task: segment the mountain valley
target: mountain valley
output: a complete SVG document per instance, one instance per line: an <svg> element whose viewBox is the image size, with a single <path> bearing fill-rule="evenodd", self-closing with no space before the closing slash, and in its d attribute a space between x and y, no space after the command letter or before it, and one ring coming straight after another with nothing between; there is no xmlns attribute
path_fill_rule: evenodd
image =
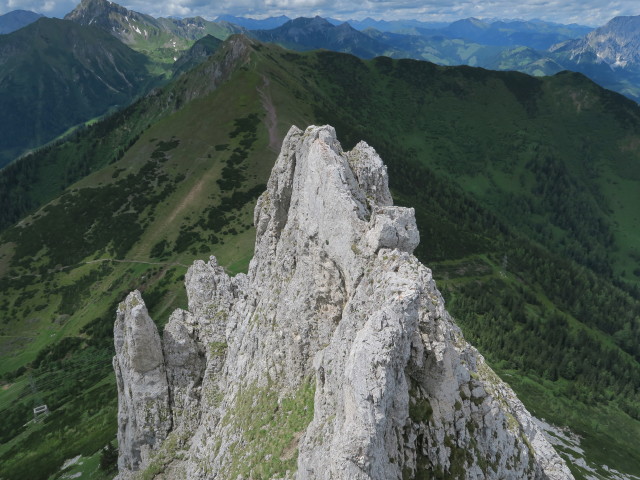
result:
<svg viewBox="0 0 640 480"><path fill-rule="evenodd" d="M194 56L189 50L197 40L207 36L216 38L217 42L210 41L205 51L211 54L214 45L242 29L227 23L210 22L200 18L178 20L153 17L128 10L114 3L103 0L85 0L66 16L65 20L14 15L8 17L25 18L23 27L9 33L9 22L6 35L0 35L0 106L3 112L0 122L0 167L36 148L63 137L72 131L129 104L135 99L167 81L183 65L193 65L193 57L179 60L182 54Z"/></svg>
<svg viewBox="0 0 640 480"><path fill-rule="evenodd" d="M159 72L170 70L171 66L184 51L191 47L194 42L207 35L211 35L222 40L226 39L230 34L239 33L242 29L227 22L216 22L208 21L200 17L180 19L172 18L157 18L127 9L115 3L105 0L82 0L75 9L65 16L65 20L87 26L95 26L114 36L133 49L147 55L153 62L157 63Z"/></svg>
<svg viewBox="0 0 640 480"><path fill-rule="evenodd" d="M74 126L101 115L110 109L127 105L136 97L147 90L154 80L147 70L147 58L127 47L110 35L92 27L85 27L56 19L42 18L8 35L0 35L0 108L3 113L0 119L0 165L5 165L29 149L39 147L61 135Z"/></svg>
<svg viewBox="0 0 640 480"><path fill-rule="evenodd" d="M184 72L182 64L195 65L193 60L179 59L200 39L209 36L221 41L236 33L244 33L261 41L277 43L284 47L303 51L321 48L349 53L367 59L382 55L394 58L413 58L445 65L467 65L498 70L517 70L535 76L552 75L565 69L580 72L600 84L637 100L640 82L632 51L637 39L637 17L619 17L597 30L577 25L562 25L539 21L501 21L470 18L447 24L423 22L341 21L329 18L290 18L283 16L257 20L222 15L215 22L200 18L157 18L130 10L106 0L84 0L64 18L67 22L57 24L57 33L51 32L52 46L61 52L22 50L21 43L35 35L35 27L3 38L6 66L0 67L0 77L8 77L6 115L7 135L0 163L5 164L17 157L103 115L111 109L128 104L132 99L167 81L177 70ZM107 92L97 101L90 95L96 91L90 78L99 72L73 77L74 81L87 82L73 100L58 90L74 90L69 77L58 73L59 66L51 59L68 56L67 45L55 43L74 34L72 23L103 30L144 56L137 56L132 52L119 52L127 58L129 75L135 75L138 83L119 84L106 81ZM57 77L39 85L25 85L22 92L15 91L12 82L22 83L22 78L34 77L34 69L46 67L54 71L37 73ZM28 12L6 14L7 33L38 18ZM610 46L603 47L626 59L619 61L593 50L591 38L609 38ZM77 57L65 62L63 71L86 70L87 64ZM36 109L28 109L20 105L20 98L31 99L37 93ZM43 65L25 62L25 58L43 54L47 60ZM113 43L96 34L96 43L106 48ZM38 109L50 112L50 119L36 120ZM15 133L16 125L29 126ZM74 105L62 110L61 104ZM124 71L120 63L115 71ZM202 50L211 53L212 46Z"/></svg>
<svg viewBox="0 0 640 480"><path fill-rule="evenodd" d="M92 478L113 478L113 463L100 470L105 445L115 446L118 406L112 364L115 311L131 290L138 290L161 335L173 310L191 307L184 286L189 265L212 254L227 275L248 272L256 238L254 211L290 127L331 124L345 153L364 139L385 161L395 205L413 207L421 240L413 254L431 270L453 319L495 372L513 388L577 479L640 479L640 230L640 108L635 101L596 85L588 77L636 99L635 17L621 17L598 29L531 22L485 22L472 19L449 25L367 21L348 25L333 19L280 17L253 21L228 16L217 20L154 18L103 0L84 0L62 20L43 18L0 38L0 104L4 113L2 123L0 186L0 336L0 478L58 479L81 473ZM433 462L424 474L464 479L463 438L439 471ZM141 478L170 474L174 451L166 445ZM286 475L276 457L251 474L260 479ZM423 59L445 64L464 63L500 70L520 69L528 73L436 65ZM298 468L296 442L280 462ZM34 420L33 407L47 404L50 415ZM303 388L301 400L307 407L313 391ZM292 423L310 422L307 411ZM474 401L460 397L466 412ZM488 466L465 460L483 471ZM12 163L27 148L33 151Z"/></svg>
<svg viewBox="0 0 640 480"><path fill-rule="evenodd" d="M152 316L162 329L173 309L187 306L181 280L192 260L214 254L229 273L244 272L253 253L252 207L261 193L289 126L332 123L345 150L364 138L387 162L395 202L414 207L422 241L415 254L432 269L449 308L466 335L537 416L578 433L587 464L568 461L575 478L611 477L603 466L638 476L636 442L639 435L638 291L637 216L636 138L640 127L640 111L634 103L600 88L581 75L567 73L540 79L513 72L493 72L465 67L441 67L425 62L379 58L368 61L334 52L296 53L234 35L203 63L125 109L2 170L3 230L0 247L3 379L0 404L5 420L0 456L7 478L47 478L78 453L89 457L115 438L116 395L109 359L113 352L111 332L116 305L132 290L139 288ZM43 422L23 424L36 400L48 404L52 412ZM567 446L560 453L568 460L581 454ZM595 124L603 134L590 135Z"/></svg>

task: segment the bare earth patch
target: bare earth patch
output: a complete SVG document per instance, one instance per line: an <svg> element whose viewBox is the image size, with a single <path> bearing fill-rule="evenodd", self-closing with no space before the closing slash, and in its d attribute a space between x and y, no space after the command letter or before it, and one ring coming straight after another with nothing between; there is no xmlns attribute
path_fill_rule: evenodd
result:
<svg viewBox="0 0 640 480"><path fill-rule="evenodd" d="M304 432L300 431L295 433L293 438L290 444L284 449L280 458L281 461L286 461L294 458L296 451L297 453L299 441L302 436Z"/></svg>
<svg viewBox="0 0 640 480"><path fill-rule="evenodd" d="M275 107L268 88L269 86L269 77L263 76L264 83L262 87L257 89L261 99L262 105L266 113L266 117L265 121L269 137L269 148L275 152L279 152L282 146L280 137L277 130L277 115Z"/></svg>

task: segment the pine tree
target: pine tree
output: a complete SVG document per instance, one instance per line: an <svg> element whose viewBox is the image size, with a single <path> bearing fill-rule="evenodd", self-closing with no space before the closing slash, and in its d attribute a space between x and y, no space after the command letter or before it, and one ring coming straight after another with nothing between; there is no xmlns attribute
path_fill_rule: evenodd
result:
<svg viewBox="0 0 640 480"><path fill-rule="evenodd" d="M100 469L107 472L116 470L117 466L118 455L118 451L110 442L102 449L100 459Z"/></svg>

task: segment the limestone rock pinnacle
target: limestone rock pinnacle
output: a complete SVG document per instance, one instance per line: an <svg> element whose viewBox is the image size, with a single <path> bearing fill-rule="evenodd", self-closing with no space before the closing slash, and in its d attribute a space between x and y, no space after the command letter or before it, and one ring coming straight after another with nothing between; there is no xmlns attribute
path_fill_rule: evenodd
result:
<svg viewBox="0 0 640 480"><path fill-rule="evenodd" d="M411 254L420 241L413 209L393 206L385 165L372 148L362 141L350 152L343 151L331 126L312 126L303 131L293 126L287 135L265 191L257 203L254 216L256 231L255 254L247 273L229 277L212 256L208 262L196 261L185 277L189 309L174 312L164 332L162 346L154 328L133 325L148 325L146 312L133 304L140 301L136 291L126 300L116 322L116 365L120 395L120 428L126 449L120 463L122 477L146 468L146 476L162 472L165 478L209 479L267 478L399 480L405 478L572 479L569 471L510 388L495 375L478 352L467 343L446 309L429 270ZM154 385L145 403L154 406L143 427L153 431L147 447L154 461L135 460L134 442L144 442L140 423L132 423L140 408L136 402ZM139 338L143 331L150 337L146 343ZM131 382L146 386L140 393Z"/></svg>
<svg viewBox="0 0 640 480"><path fill-rule="evenodd" d="M136 470L147 458L148 451L163 441L171 428L171 423L168 386L161 344L157 329L149 315L138 291L134 291L119 305L114 330L114 340L116 353L113 362L117 382L119 403L118 416L119 421L118 440L120 453L118 463L119 469Z"/></svg>

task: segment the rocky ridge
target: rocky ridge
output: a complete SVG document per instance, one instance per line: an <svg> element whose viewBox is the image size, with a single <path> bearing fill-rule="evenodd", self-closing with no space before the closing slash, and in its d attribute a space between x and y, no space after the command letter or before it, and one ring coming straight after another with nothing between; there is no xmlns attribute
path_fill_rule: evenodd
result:
<svg viewBox="0 0 640 480"><path fill-rule="evenodd" d="M148 52L158 47L178 51L184 51L195 41L210 33L224 39L234 33L239 33L244 30L227 22L210 22L201 17L181 18L155 18L149 15L130 10L116 3L105 0L81 0L74 10L68 13L63 19L83 25L98 27L111 34L132 48Z"/></svg>
<svg viewBox="0 0 640 480"><path fill-rule="evenodd" d="M584 61L607 64L612 68L620 68L637 67L640 63L640 38L638 34L640 23L640 16L620 16L612 19L605 25L594 30L582 38L571 40L552 46L549 51L565 56L578 63Z"/></svg>
<svg viewBox="0 0 640 480"><path fill-rule="evenodd" d="M92 25L104 29L128 44L132 42L135 35L139 36L148 37L150 33L157 29L161 28L157 20L150 16L129 10L115 3L105 0L82 0L76 7L63 18L83 25Z"/></svg>
<svg viewBox="0 0 640 480"><path fill-rule="evenodd" d="M373 149L361 141L351 152L343 152L332 127L310 127L304 132L294 127L289 131L267 186L255 209L256 246L248 274L229 277L212 256L208 262L196 261L185 277L189 308L172 313L161 340L138 292L131 293L119 307L115 328L116 355L114 359L119 395L119 478L202 478L395 479L421 477L430 474L438 478L528 478L571 479L572 475L514 393L494 374L477 351L467 343L448 314L430 273L412 254L419 241L413 209L393 206L383 163Z"/></svg>

